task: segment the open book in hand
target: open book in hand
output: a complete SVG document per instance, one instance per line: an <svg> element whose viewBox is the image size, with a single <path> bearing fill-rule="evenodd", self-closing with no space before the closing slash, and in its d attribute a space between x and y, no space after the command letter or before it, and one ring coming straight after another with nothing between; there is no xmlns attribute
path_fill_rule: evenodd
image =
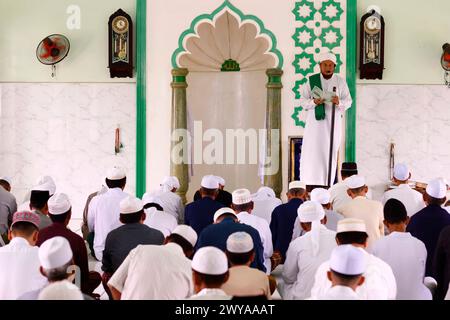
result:
<svg viewBox="0 0 450 320"><path fill-rule="evenodd" d="M316 86L315 85L311 93L313 98L316 99L325 99L323 100L327 103L331 103L331 98L336 94L333 92L324 91Z"/></svg>

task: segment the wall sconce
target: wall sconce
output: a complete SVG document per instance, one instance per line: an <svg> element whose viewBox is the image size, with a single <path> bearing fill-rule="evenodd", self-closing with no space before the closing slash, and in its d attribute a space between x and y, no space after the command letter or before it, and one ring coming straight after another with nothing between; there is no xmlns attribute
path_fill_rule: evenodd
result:
<svg viewBox="0 0 450 320"><path fill-rule="evenodd" d="M444 77L445 83L450 89L450 43L446 43L442 46L443 52L441 58L441 65L445 72Z"/></svg>

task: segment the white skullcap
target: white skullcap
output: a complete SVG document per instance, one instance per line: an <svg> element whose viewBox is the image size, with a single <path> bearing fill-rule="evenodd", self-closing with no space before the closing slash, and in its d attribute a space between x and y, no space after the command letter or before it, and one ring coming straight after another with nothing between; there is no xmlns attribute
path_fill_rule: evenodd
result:
<svg viewBox="0 0 450 320"><path fill-rule="evenodd" d="M149 193L146 192L142 197L142 201L144 205L148 204L149 203L156 203L156 198Z"/></svg>
<svg viewBox="0 0 450 320"><path fill-rule="evenodd" d="M276 195L273 189L269 187L265 186L263 186L259 188L257 192L254 196L260 198L258 197L265 198L275 198L276 196Z"/></svg>
<svg viewBox="0 0 450 320"><path fill-rule="evenodd" d="M221 275L225 274L228 270L228 261L226 256L224 252L217 248L212 246L208 246L199 249L195 254L193 258L191 266L193 270L203 274L210 275Z"/></svg>
<svg viewBox="0 0 450 320"><path fill-rule="evenodd" d="M59 215L65 213L69 211L71 207L71 204L69 199L67 195L63 193L57 193L48 199L48 209L50 214L55 215Z"/></svg>
<svg viewBox="0 0 450 320"><path fill-rule="evenodd" d="M405 181L409 179L410 172L408 167L407 165L402 163L399 163L394 166L394 178L400 181Z"/></svg>
<svg viewBox="0 0 450 320"><path fill-rule="evenodd" d="M321 63L328 60L333 62L336 66L337 62L337 60L335 55L333 53L329 52L325 53L323 53L319 55L319 63Z"/></svg>
<svg viewBox="0 0 450 320"><path fill-rule="evenodd" d="M247 189L238 189L232 192L232 203L235 205L239 205L246 204L252 202L252 197L250 191Z"/></svg>
<svg viewBox="0 0 450 320"><path fill-rule="evenodd" d="M346 232L367 232L366 230L366 226L364 221L360 219L350 218L344 218L346 219L339 220L337 225L337 229L336 231L337 233Z"/></svg>
<svg viewBox="0 0 450 320"><path fill-rule="evenodd" d="M310 198L312 201L315 201L323 205L329 204L330 202L331 196L330 192L326 189L322 188L317 188L311 191Z"/></svg>
<svg viewBox="0 0 450 320"><path fill-rule="evenodd" d="M235 232L229 236L226 243L227 251L228 251L232 253L247 253L253 250L254 246L253 241L251 237L248 233L244 232Z"/></svg>
<svg viewBox="0 0 450 320"><path fill-rule="evenodd" d="M301 204L297 210L297 212L300 222L306 223L315 221L319 221L323 219L325 215L324 209L323 208L320 203L319 203L315 201L305 201L305 202Z"/></svg>
<svg viewBox="0 0 450 320"><path fill-rule="evenodd" d="M350 276L359 275L363 274L366 270L366 254L362 248L358 248L352 245L349 244L345 245L340 245L333 249L329 263L330 269L341 274Z"/></svg>
<svg viewBox="0 0 450 320"><path fill-rule="evenodd" d="M208 189L217 189L219 188L219 184L217 179L215 176L211 175L207 175L203 177L201 181L201 187Z"/></svg>
<svg viewBox="0 0 450 320"><path fill-rule="evenodd" d="M288 190L295 189L306 189L306 184L304 182L298 181L293 181L291 182L290 182L288 186Z"/></svg>
<svg viewBox="0 0 450 320"><path fill-rule="evenodd" d="M426 188L426 193L430 196L437 199L441 199L446 197L447 190L447 186L443 179L442 178L434 179L428 183L427 187Z"/></svg>
<svg viewBox="0 0 450 320"><path fill-rule="evenodd" d="M194 248L197 241L198 236L194 229L192 227L185 225L178 225L172 232L172 234L177 234L179 235L189 242Z"/></svg>
<svg viewBox="0 0 450 320"><path fill-rule="evenodd" d="M4 180L5 181L10 185L12 185L12 178L8 176L2 176L1 178L0 176L0 180Z"/></svg>
<svg viewBox="0 0 450 320"><path fill-rule="evenodd" d="M126 177L126 174L123 168L115 166L108 170L106 178L109 180L120 180Z"/></svg>
<svg viewBox="0 0 450 320"><path fill-rule="evenodd" d="M80 289L75 285L67 280L61 280L63 281L58 281L50 284L46 287L39 293L38 300L83 300L83 295Z"/></svg>
<svg viewBox="0 0 450 320"><path fill-rule="evenodd" d="M133 196L127 196L127 197L120 201L120 214L130 214L138 212L142 210L144 206L144 203L139 199Z"/></svg>
<svg viewBox="0 0 450 320"><path fill-rule="evenodd" d="M225 180L224 178L220 176L216 176L217 180L220 185L225 186Z"/></svg>
<svg viewBox="0 0 450 320"><path fill-rule="evenodd" d="M236 216L236 215L235 211L231 208L227 207L225 207L218 209L215 213L213 219L214 222L222 215L227 213L232 214Z"/></svg>
<svg viewBox="0 0 450 320"><path fill-rule="evenodd" d="M56 190L56 185L52 177L50 176L41 176L37 181L35 187L34 186L32 190L37 191L49 191L50 196L54 194Z"/></svg>
<svg viewBox="0 0 450 320"><path fill-rule="evenodd" d="M344 181L348 189L353 189L359 188L365 186L365 179L363 176L359 175L353 175L344 180Z"/></svg>
<svg viewBox="0 0 450 320"><path fill-rule="evenodd" d="M43 268L48 270L62 267L71 261L73 254L69 243L67 239L63 237L58 236L49 239L44 242L39 248L38 252L40 263Z"/></svg>
<svg viewBox="0 0 450 320"><path fill-rule="evenodd" d="M161 184L163 191L170 191L175 188L178 189L180 188L180 184L178 178L174 176L165 176Z"/></svg>

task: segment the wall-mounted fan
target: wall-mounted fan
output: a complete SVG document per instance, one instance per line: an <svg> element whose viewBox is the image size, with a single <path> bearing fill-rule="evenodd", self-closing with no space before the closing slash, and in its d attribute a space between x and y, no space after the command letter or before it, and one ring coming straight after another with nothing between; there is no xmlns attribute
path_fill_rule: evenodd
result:
<svg viewBox="0 0 450 320"><path fill-rule="evenodd" d="M70 49L70 43L68 39L64 35L58 34L53 34L44 38L39 44L36 50L36 55L39 61L44 64L52 66L52 77L56 77L56 64L60 62L67 56Z"/></svg>

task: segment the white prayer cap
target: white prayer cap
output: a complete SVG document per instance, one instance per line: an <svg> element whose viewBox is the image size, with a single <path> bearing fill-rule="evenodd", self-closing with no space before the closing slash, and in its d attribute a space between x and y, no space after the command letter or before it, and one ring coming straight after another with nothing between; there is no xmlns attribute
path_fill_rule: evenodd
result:
<svg viewBox="0 0 450 320"><path fill-rule="evenodd" d="M48 176L43 176L39 178L36 184L32 189L32 191L48 191L50 196L51 196L55 193L56 189L56 186L52 177Z"/></svg>
<svg viewBox="0 0 450 320"><path fill-rule="evenodd" d="M71 207L71 204L67 195L63 193L57 193L51 197L48 201L48 209L50 214L55 215L59 215L65 213L69 211Z"/></svg>
<svg viewBox="0 0 450 320"><path fill-rule="evenodd" d="M142 201L144 205L148 204L149 203L155 203L156 199L156 198L149 193L146 192L142 197Z"/></svg>
<svg viewBox="0 0 450 320"><path fill-rule="evenodd" d="M288 186L288 190L295 189L306 189L306 184L304 182L298 181L291 181Z"/></svg>
<svg viewBox="0 0 450 320"><path fill-rule="evenodd" d="M12 178L8 176L2 176L1 178L0 176L0 180L3 180L6 181L11 187L12 183Z"/></svg>
<svg viewBox="0 0 450 320"><path fill-rule="evenodd" d="M201 181L201 187L208 189L217 189L219 188L219 184L217 179L215 176L211 175L207 175L203 177Z"/></svg>
<svg viewBox="0 0 450 320"><path fill-rule="evenodd" d="M180 188L180 184L178 178L174 176L165 176L161 184L162 187L166 186L169 191L176 187L176 189Z"/></svg>
<svg viewBox="0 0 450 320"><path fill-rule="evenodd" d="M442 179L437 178L439 179L434 179L428 183L427 187L426 188L426 193L430 196L437 199L441 199L446 197L447 190L447 186L443 179L441 178Z"/></svg>
<svg viewBox="0 0 450 320"><path fill-rule="evenodd" d="M124 169L120 167L116 166L114 166L108 170L106 177L109 180L120 180L126 177L126 174Z"/></svg>
<svg viewBox="0 0 450 320"><path fill-rule="evenodd" d="M244 232L235 232L229 236L226 243L227 248L227 252L228 251L232 253L247 253L253 250L254 246L253 241L251 237L248 233Z"/></svg>
<svg viewBox="0 0 450 320"><path fill-rule="evenodd" d="M220 185L225 186L225 180L224 178L220 176L216 176L217 180Z"/></svg>
<svg viewBox="0 0 450 320"><path fill-rule="evenodd" d="M232 192L232 203L235 205L239 205L246 204L252 202L252 197L250 191L247 189L238 189Z"/></svg>
<svg viewBox="0 0 450 320"><path fill-rule="evenodd" d="M366 230L366 226L364 221L360 219L350 218L344 218L346 219L339 220L337 225L337 229L336 231L337 233L346 232L367 232Z"/></svg>
<svg viewBox="0 0 450 320"><path fill-rule="evenodd" d="M325 215L324 209L323 208L321 204L315 201L305 201L305 202L301 204L297 210L297 212L300 222L306 223L310 222L319 221L323 219Z"/></svg>
<svg viewBox="0 0 450 320"><path fill-rule="evenodd" d="M142 210L144 206L144 205L143 201L133 196L127 196L127 197L120 201L120 214L130 214L138 212Z"/></svg>
<svg viewBox="0 0 450 320"><path fill-rule="evenodd" d="M330 202L331 196L330 192L326 189L322 188L317 188L311 191L310 197L312 201L315 201L323 205L329 204Z"/></svg>
<svg viewBox="0 0 450 320"><path fill-rule="evenodd" d="M333 53L329 52L325 53L323 53L319 55L319 63L321 63L328 60L332 61L335 65L337 64L337 60L335 55Z"/></svg>
<svg viewBox="0 0 450 320"><path fill-rule="evenodd" d="M39 293L38 300L83 300L83 295L80 289L75 285L67 280L57 281L50 284L46 287Z"/></svg>
<svg viewBox="0 0 450 320"><path fill-rule="evenodd" d="M210 275L221 275L225 274L228 270L228 261L226 256L224 252L217 248L212 246L208 246L199 249L195 254L193 258L191 266L193 270L203 274Z"/></svg>
<svg viewBox="0 0 450 320"><path fill-rule="evenodd" d="M409 179L410 172L408 167L406 164L402 163L399 163L394 166L394 178L400 181L405 181Z"/></svg>
<svg viewBox="0 0 450 320"><path fill-rule="evenodd" d="M52 269L59 268L65 265L71 261L73 254L69 243L67 239L63 237L58 236L47 240L39 247L38 253L41 266L45 269Z"/></svg>
<svg viewBox="0 0 450 320"><path fill-rule="evenodd" d="M198 236L194 229L192 227L185 225L178 225L172 232L172 234L177 234L179 235L188 241L194 248L197 241Z"/></svg>
<svg viewBox="0 0 450 320"><path fill-rule="evenodd" d="M257 192L254 196L254 197L271 198L275 198L276 196L276 195L273 189L269 187L265 186L263 186L259 188Z"/></svg>
<svg viewBox="0 0 450 320"><path fill-rule="evenodd" d="M366 270L366 254L362 248L358 248L350 244L345 245L340 245L333 249L329 263L330 269L341 274L350 276L359 275L363 274Z"/></svg>
<svg viewBox="0 0 450 320"><path fill-rule="evenodd" d="M223 207L223 208L218 209L215 213L213 218L214 222L222 215L226 213L232 214L236 216L236 215L235 211L231 208L227 207Z"/></svg>
<svg viewBox="0 0 450 320"><path fill-rule="evenodd" d="M346 185L349 189L354 189L359 188L365 186L365 179L363 176L359 175L354 175L350 177L349 177L346 179L344 181Z"/></svg>

